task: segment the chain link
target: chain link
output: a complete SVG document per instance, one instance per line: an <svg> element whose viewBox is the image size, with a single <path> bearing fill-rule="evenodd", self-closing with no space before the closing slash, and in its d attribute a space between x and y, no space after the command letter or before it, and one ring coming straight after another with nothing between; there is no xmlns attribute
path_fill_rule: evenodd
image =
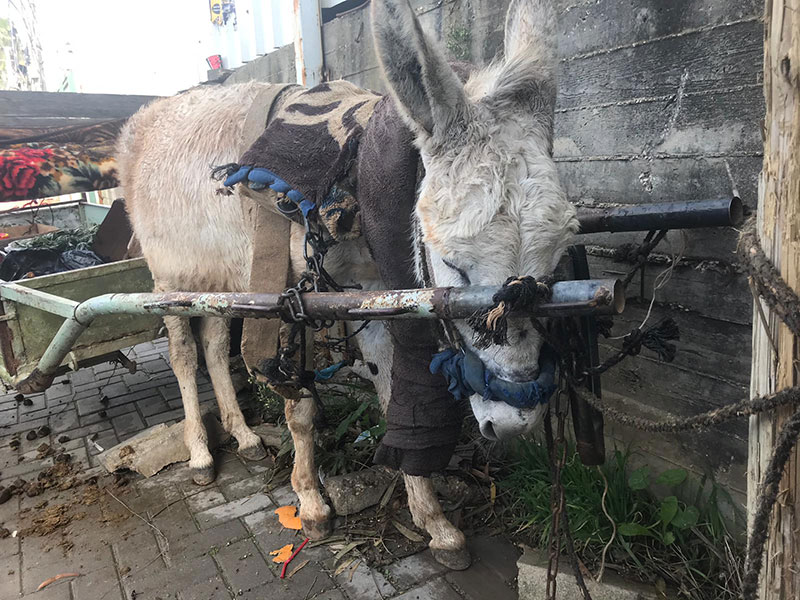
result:
<svg viewBox="0 0 800 600"><path fill-rule="evenodd" d="M297 283L293 286L286 288L279 298L279 305L287 310L288 318L283 319L293 325L287 343L279 348L277 358L277 371L275 375L285 383L291 381L310 390L318 400L311 376L313 372L305 371L306 360L305 353L305 329L308 328L316 332L335 326L335 320L315 319L306 313L302 295L309 292L341 291L345 289L360 289L361 286L345 286L338 284L326 270L323 265L326 254L338 242L329 236L324 228L304 214L305 233L303 243L303 257L306 268ZM347 342L366 327L366 323L352 334L341 338L330 338L326 344L330 349L349 355ZM286 206L277 208L287 216L296 213L298 209L291 212ZM299 367L294 359L299 349L301 355Z"/></svg>
<svg viewBox="0 0 800 600"><path fill-rule="evenodd" d="M323 264L326 253L337 243L332 239L326 239L325 232L321 227L312 225L312 220L304 214L305 232L303 246L303 257L306 267L299 280L295 285L286 289L281 295L279 304L287 308L292 322L301 323L315 331L319 331L333 326L334 320L314 319L305 312L302 294L309 292L341 291L347 287L353 286L340 286L324 268Z"/></svg>

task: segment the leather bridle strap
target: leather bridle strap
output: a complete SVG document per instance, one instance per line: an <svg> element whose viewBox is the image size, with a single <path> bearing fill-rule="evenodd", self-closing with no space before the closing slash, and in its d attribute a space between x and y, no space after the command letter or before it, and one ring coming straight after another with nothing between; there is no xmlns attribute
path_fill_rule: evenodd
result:
<svg viewBox="0 0 800 600"><path fill-rule="evenodd" d="M419 263L420 272L425 288L431 288L435 286L431 275L432 270L432 266L422 238L423 236L419 223L415 219L415 231L414 241ZM441 325L444 340L449 347L459 350L463 348L463 341L457 329L451 320L446 316L438 318Z"/></svg>

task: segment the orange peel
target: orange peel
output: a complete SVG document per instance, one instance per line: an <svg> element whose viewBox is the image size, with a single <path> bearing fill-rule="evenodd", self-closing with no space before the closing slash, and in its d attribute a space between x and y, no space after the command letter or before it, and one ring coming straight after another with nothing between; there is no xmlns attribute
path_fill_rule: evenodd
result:
<svg viewBox="0 0 800 600"><path fill-rule="evenodd" d="M287 529L298 530L302 530L302 523L300 517L296 515L298 507L290 505L280 507L274 511L278 516L279 521L283 527Z"/></svg>
<svg viewBox="0 0 800 600"><path fill-rule="evenodd" d="M293 544L288 544L276 550L270 552L270 555L274 557L272 560L275 563L283 563L289 559L292 553L293 548Z"/></svg>

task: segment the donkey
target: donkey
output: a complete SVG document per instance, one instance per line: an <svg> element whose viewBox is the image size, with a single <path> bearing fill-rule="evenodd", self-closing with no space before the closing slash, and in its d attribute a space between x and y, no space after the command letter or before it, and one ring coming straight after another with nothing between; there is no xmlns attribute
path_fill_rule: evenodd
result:
<svg viewBox="0 0 800 600"><path fill-rule="evenodd" d="M561 187L551 155L556 82L556 16L551 0L512 0L505 22L505 57L471 74L463 84L438 47L424 34L408 0L372 0L372 26L378 57L403 127L410 129L424 168L413 216L417 223L417 274L422 283L423 259L436 286L501 285L510 277L551 275L577 229L576 213ZM248 291L252 251L239 196L219 196L208 167L237 161L244 120L257 94L270 84L250 83L227 87L204 87L148 104L128 121L118 141L118 159L131 222L154 279L156 291ZM171 364L179 383L186 416L185 440L195 483L208 485L214 478L213 463L200 415L195 377L198 355L189 319L171 316L164 319L169 335ZM246 424L237 403L228 367L229 323L222 317L206 317L200 321L199 336L225 428L237 440L239 455L257 461L266 455L260 439ZM307 536L320 538L328 533L331 514L318 489L313 456L313 401L306 397L286 400L286 419L296 448L292 484L301 502L300 514ZM435 558L453 569L470 565L464 535L445 518L429 478L404 474L413 521L429 533ZM511 382L536 379L542 338L529 324L508 322L508 344L472 348L470 325L461 321L455 324L465 342L493 374ZM494 440L526 433L541 419L545 406L523 409L473 396L469 401L483 435ZM325 267L339 282L378 290L384 285L362 239L337 244L329 253ZM363 360L379 368L359 370L373 380L384 408L389 396L392 350L387 328L378 321L356 338ZM293 226L291 249L293 280L302 272L302 228Z"/></svg>

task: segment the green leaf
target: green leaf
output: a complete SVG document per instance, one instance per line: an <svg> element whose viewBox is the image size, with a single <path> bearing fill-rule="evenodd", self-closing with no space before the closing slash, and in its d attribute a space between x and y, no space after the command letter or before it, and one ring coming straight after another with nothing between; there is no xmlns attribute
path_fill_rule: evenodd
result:
<svg viewBox="0 0 800 600"><path fill-rule="evenodd" d="M649 478L650 466L644 466L632 472L628 480L630 488L634 490L641 490L646 489L649 485Z"/></svg>
<svg viewBox="0 0 800 600"><path fill-rule="evenodd" d="M360 444L370 440L373 441L379 440L386 432L386 421L382 419L380 423L362 431L358 436L354 442L354 444Z"/></svg>
<svg viewBox="0 0 800 600"><path fill-rule="evenodd" d="M392 523L397 530L404 536L411 541L419 543L423 541L423 537L417 533L395 520L392 520Z"/></svg>
<svg viewBox="0 0 800 600"><path fill-rule="evenodd" d="M695 525L699 518L699 510L693 506L688 506L685 510L679 511L672 521L673 526L679 529L686 529Z"/></svg>
<svg viewBox="0 0 800 600"><path fill-rule="evenodd" d="M680 485L687 477L687 471L679 468L677 469L672 469L662 472L656 480L656 484L670 486L670 487Z"/></svg>
<svg viewBox="0 0 800 600"><path fill-rule="evenodd" d="M662 540L665 545L669 545L675 542L675 536L673 532L671 531L667 531L664 535L662 539Z"/></svg>
<svg viewBox="0 0 800 600"><path fill-rule="evenodd" d="M663 499L660 508L660 519L664 526L669 525L679 510L677 497L673 496L668 497Z"/></svg>
<svg viewBox="0 0 800 600"><path fill-rule="evenodd" d="M364 412L370 404L370 401L365 401L360 404L360 406L343 420L337 427L334 433L335 440L338 441L346 434L349 428Z"/></svg>
<svg viewBox="0 0 800 600"><path fill-rule="evenodd" d="M648 536L652 535L649 529L639 524L635 523L624 523L619 525L619 534L626 536L649 535Z"/></svg>

